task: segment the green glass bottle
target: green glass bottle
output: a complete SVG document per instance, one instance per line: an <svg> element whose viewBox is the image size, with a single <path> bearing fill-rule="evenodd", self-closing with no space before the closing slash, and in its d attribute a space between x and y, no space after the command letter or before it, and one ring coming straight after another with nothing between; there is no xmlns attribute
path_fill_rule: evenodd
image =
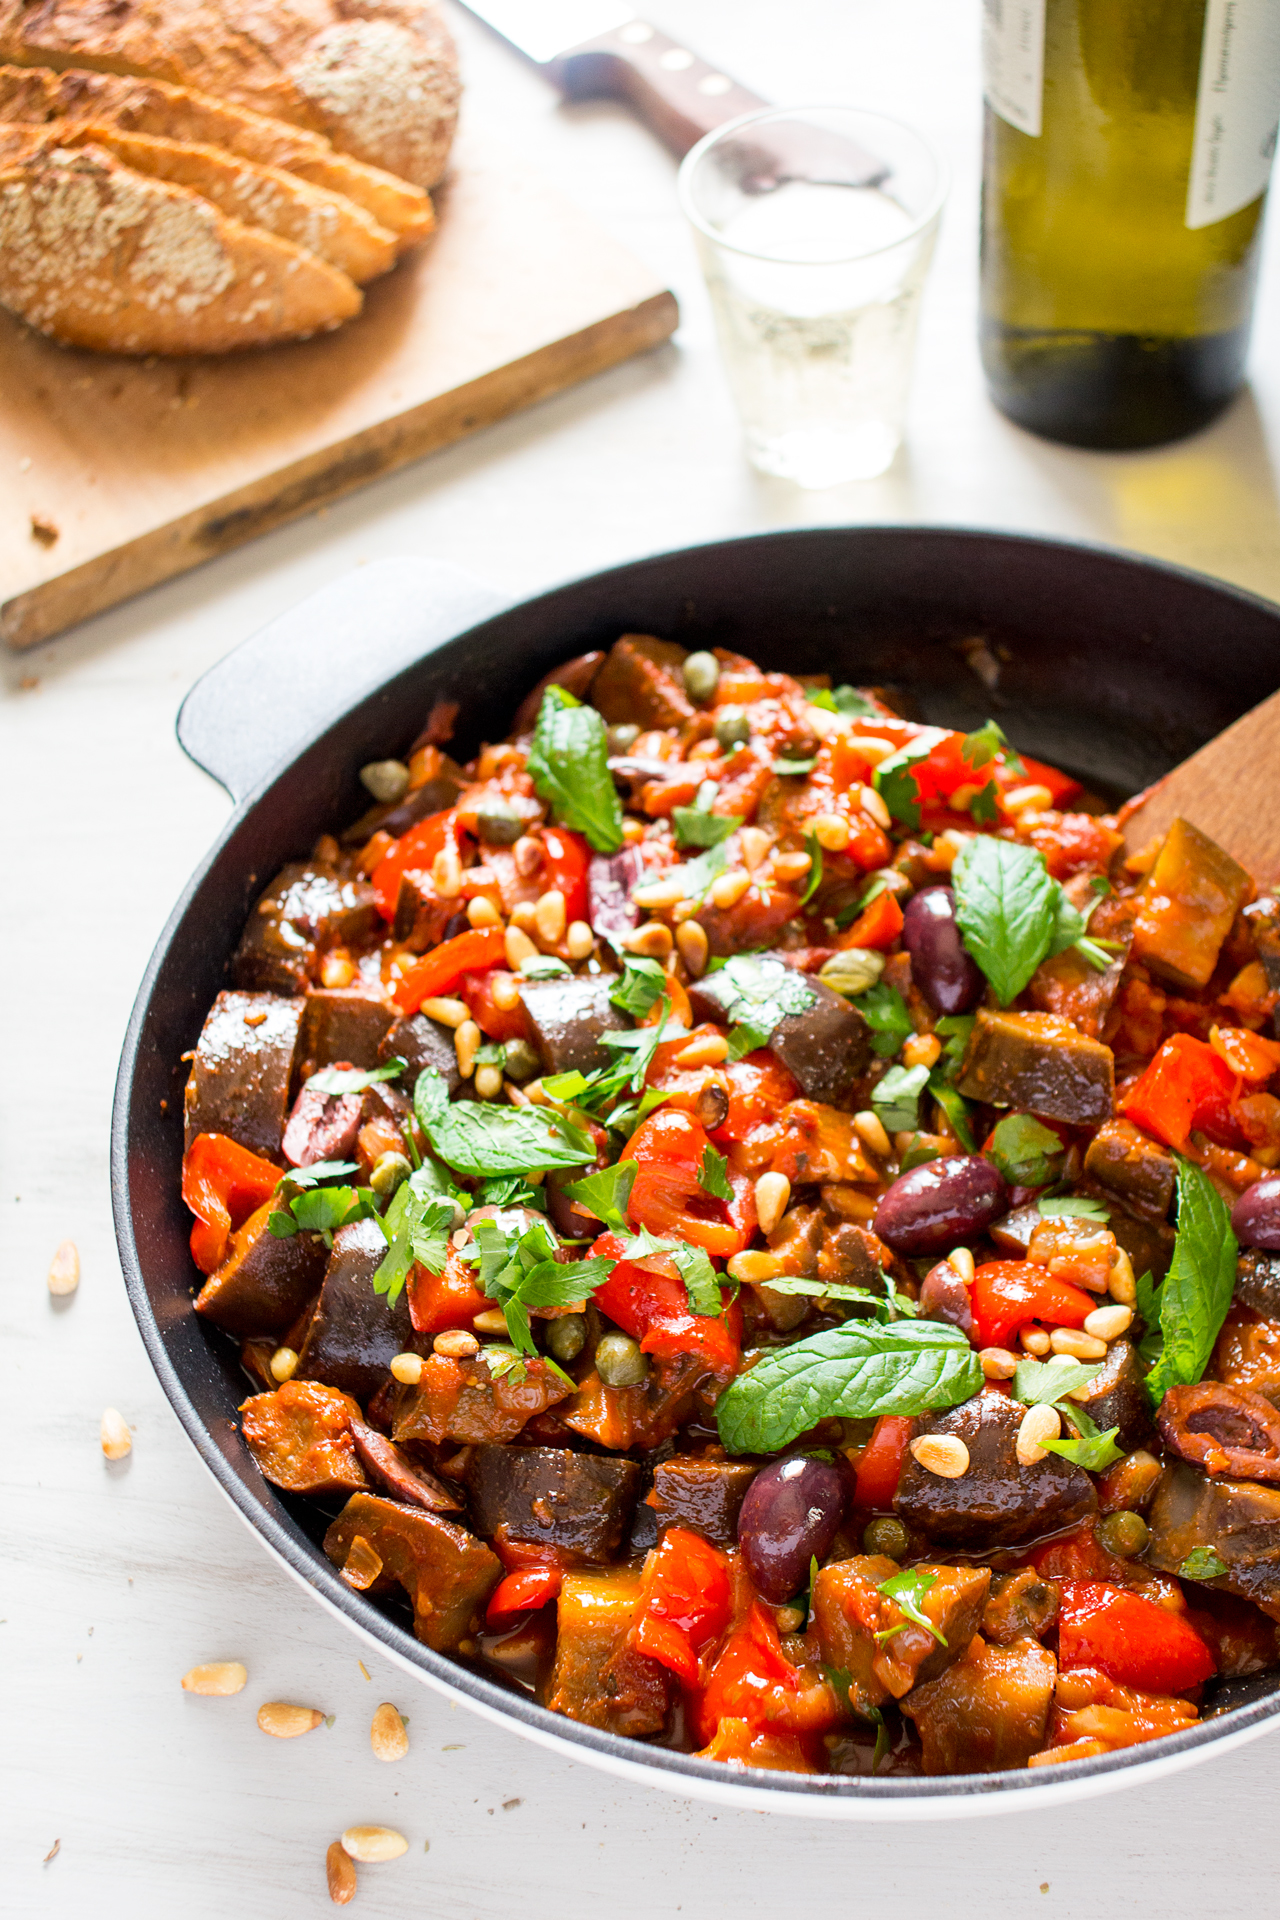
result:
<svg viewBox="0 0 1280 1920"><path fill-rule="evenodd" d="M1226 405L1243 381L1265 199L1280 112L1280 0L984 0L985 136L982 218L981 348L992 398L1012 420L1047 438L1093 448L1137 448L1174 439L1207 423Z"/></svg>

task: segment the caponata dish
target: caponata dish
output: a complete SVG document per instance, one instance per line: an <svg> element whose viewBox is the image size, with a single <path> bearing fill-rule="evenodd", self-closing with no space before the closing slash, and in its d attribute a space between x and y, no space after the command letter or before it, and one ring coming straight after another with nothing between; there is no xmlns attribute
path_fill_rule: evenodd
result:
<svg viewBox="0 0 1280 1920"><path fill-rule="evenodd" d="M325 1504L325 1550L352 1589L411 1613L418 1638L585 1724L732 1764L804 1772L965 1774L1100 1755L1178 1731L1212 1709L1216 1685L1272 1667L1280 1609L1280 1050L1280 904L1188 822L1129 858L1115 817L1067 775L1018 754L993 721L967 736L900 717L889 692L763 672L747 659L633 634L559 668L522 703L509 736L462 767L447 754L457 710L440 701L408 756L361 770L375 806L280 873L256 904L191 1062L183 1175L202 1316L235 1340L255 1390L242 1406L242 1437L268 1481Z"/></svg>

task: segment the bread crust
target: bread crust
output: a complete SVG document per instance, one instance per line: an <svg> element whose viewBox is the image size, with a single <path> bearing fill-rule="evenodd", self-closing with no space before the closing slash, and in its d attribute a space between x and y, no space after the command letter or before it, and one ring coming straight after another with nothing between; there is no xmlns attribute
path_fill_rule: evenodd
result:
<svg viewBox="0 0 1280 1920"><path fill-rule="evenodd" d="M297 339L335 327L359 312L363 297L349 276L289 241L225 216L197 192L129 169L102 147L60 148L41 130L11 129L4 145L30 144L25 157L0 158L0 301L34 327L68 346L133 355L217 353Z"/></svg>
<svg viewBox="0 0 1280 1920"><path fill-rule="evenodd" d="M144 75L205 91L221 99L326 135L338 149L429 189L443 176L456 122L460 83L454 43L431 0L0 0L0 59L22 66L81 67L108 73Z"/></svg>
<svg viewBox="0 0 1280 1920"><path fill-rule="evenodd" d="M428 194L410 183L334 150L325 136L228 104L199 91L159 80L99 73L75 68L60 71L0 64L0 123L63 121L115 126L127 132L214 146L259 165L283 169L319 188L343 196L368 212L375 222L395 235L399 252L420 242L434 229L434 213Z"/></svg>

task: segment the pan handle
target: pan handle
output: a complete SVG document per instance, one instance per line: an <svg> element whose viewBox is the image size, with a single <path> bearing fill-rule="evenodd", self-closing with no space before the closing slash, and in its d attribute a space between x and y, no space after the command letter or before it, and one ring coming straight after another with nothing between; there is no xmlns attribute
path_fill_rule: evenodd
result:
<svg viewBox="0 0 1280 1920"><path fill-rule="evenodd" d="M502 611L511 601L466 572L444 562L405 558L376 561L331 583L239 645L195 682L178 712L177 740L189 757L240 802L360 696L439 645Z"/></svg>

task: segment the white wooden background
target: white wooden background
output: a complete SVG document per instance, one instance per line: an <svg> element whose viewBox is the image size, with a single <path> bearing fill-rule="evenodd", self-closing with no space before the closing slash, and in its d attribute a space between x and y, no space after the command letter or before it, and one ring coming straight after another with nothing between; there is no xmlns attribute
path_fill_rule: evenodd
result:
<svg viewBox="0 0 1280 1920"><path fill-rule="evenodd" d="M1253 388L1214 429L1167 452L1108 459L1038 444L998 418L983 399L973 339L978 102L976 0L669 0L659 19L765 94L786 101L832 97L895 111L930 128L956 177L924 328L909 448L883 481L814 497L757 477L742 463L689 244L673 205L671 161L647 133L610 105L560 108L537 76L470 22L460 22L474 117L487 120L665 274L681 296L686 321L674 344L5 665L0 1075L0 1283L3 1287L3 1677L0 1913L113 1920L258 1914L286 1920L327 1911L322 1861L328 1839L357 1819L393 1823L411 1840L407 1858L364 1872L357 1911L440 1920L688 1916L724 1920L747 1911L961 1920L971 1917L1276 1912L1280 1743L1270 1739L1162 1785L1054 1813L939 1827L846 1827L724 1812L632 1787L560 1760L437 1700L363 1650L277 1568L216 1492L158 1391L126 1307L111 1234L107 1166L109 1105L118 1049L136 984L171 902L227 812L224 796L176 749L171 722L188 684L232 645L327 580L379 555L441 555L518 593L649 550L739 531L816 521L915 520L981 523L1093 538L1171 557L1280 598L1280 541L1271 449L1280 439L1280 305L1275 247L1259 307ZM288 1745L258 1733L256 1707L271 1697L319 1704L337 1723ZM243 1658L251 1681L235 1700L197 1700L178 1691L184 1669L208 1658ZM384 1697L409 1714L412 1754L392 1767L371 1758L367 1723ZM80 1243L84 1282L70 1304L51 1305L44 1272L65 1235ZM103 1405L119 1406L137 1431L129 1461L106 1466L96 1436Z"/></svg>

